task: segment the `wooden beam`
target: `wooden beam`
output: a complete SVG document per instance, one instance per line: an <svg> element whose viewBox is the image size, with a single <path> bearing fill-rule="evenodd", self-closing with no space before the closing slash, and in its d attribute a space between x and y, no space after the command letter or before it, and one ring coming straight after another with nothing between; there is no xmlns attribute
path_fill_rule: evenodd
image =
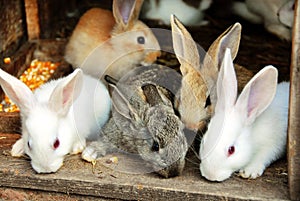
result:
<svg viewBox="0 0 300 201"><path fill-rule="evenodd" d="M39 14L38 16L38 5L37 0L25 0L25 4L26 18L27 26L28 40L30 40L39 39L40 35Z"/></svg>
<svg viewBox="0 0 300 201"><path fill-rule="evenodd" d="M295 7L294 22L292 42L291 70L291 76L290 99L289 121L288 136L288 168L289 180L290 198L293 200L300 200L300 18L300 2L297 0L295 2Z"/></svg>

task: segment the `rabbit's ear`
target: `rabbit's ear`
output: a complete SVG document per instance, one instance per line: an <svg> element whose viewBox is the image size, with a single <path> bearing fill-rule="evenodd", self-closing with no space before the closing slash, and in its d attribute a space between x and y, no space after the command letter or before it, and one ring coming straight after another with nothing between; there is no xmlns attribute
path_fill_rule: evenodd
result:
<svg viewBox="0 0 300 201"><path fill-rule="evenodd" d="M0 70L0 83L4 91L8 96L20 109L23 114L27 114L32 107L36 104L36 100L32 92L24 83L13 76L12 76L1 69Z"/></svg>
<svg viewBox="0 0 300 201"><path fill-rule="evenodd" d="M206 80L209 89L212 90L214 87L217 80L219 68L221 67L225 52L226 48L230 48L231 54L233 61L236 56L239 48L239 46L241 35L241 25L238 23L236 23L230 27L217 38L209 48L204 58L203 65L201 69L201 73ZM211 91L211 98L212 103L215 103L216 101L215 91Z"/></svg>
<svg viewBox="0 0 300 201"><path fill-rule="evenodd" d="M118 81L110 76L109 75L105 75L105 79L108 83L111 88L112 86L112 103L115 110L121 115L130 120L131 118L131 112L135 112L134 111L131 105L127 99L121 91L117 86Z"/></svg>
<svg viewBox="0 0 300 201"><path fill-rule="evenodd" d="M157 89L155 85L151 84L147 84L147 85L142 86L142 89L144 94L146 98L146 101L151 105L149 106L153 106L163 102Z"/></svg>
<svg viewBox="0 0 300 201"><path fill-rule="evenodd" d="M116 23L120 26L125 27L123 28L129 27L134 25L134 24L138 19L139 15L143 2L143 0L114 0L113 3L113 12Z"/></svg>
<svg viewBox="0 0 300 201"><path fill-rule="evenodd" d="M200 57L198 51L197 46L189 32L186 29L183 25L178 19L175 15L171 15L171 23L172 33L173 47L180 64L181 64L180 69L183 76L187 74L192 70L201 68L200 67Z"/></svg>
<svg viewBox="0 0 300 201"><path fill-rule="evenodd" d="M224 58L222 63L218 77L217 84L217 97L218 99L216 105L215 111L217 112L224 111L231 108L235 105L237 94L237 83L236 76L230 50L228 47L225 52Z"/></svg>
<svg viewBox="0 0 300 201"><path fill-rule="evenodd" d="M277 79L278 73L276 68L272 66L266 66L255 75L244 88L237 101L236 106L240 113L242 114L246 121L247 125L252 124L255 120L270 104L274 98L276 93L277 83Z"/></svg>
<svg viewBox="0 0 300 201"><path fill-rule="evenodd" d="M49 101L49 105L52 110L56 112L60 115L64 116L68 113L70 108L73 103L77 98L79 96L82 89L83 81L83 74L81 69L75 69L73 73L62 79L61 80L54 89L50 97Z"/></svg>

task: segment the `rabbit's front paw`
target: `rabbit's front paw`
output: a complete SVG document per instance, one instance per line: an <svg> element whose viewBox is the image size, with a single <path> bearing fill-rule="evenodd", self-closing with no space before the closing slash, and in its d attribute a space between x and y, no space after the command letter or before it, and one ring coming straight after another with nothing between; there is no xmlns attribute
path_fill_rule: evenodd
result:
<svg viewBox="0 0 300 201"><path fill-rule="evenodd" d="M86 145L86 144L85 140L81 140L77 141L76 143L74 143L71 154L76 154L80 153L85 149Z"/></svg>
<svg viewBox="0 0 300 201"><path fill-rule="evenodd" d="M255 179L259 177L263 174L265 167L262 165L250 165L252 166L248 166L243 169L239 171L239 175L244 178Z"/></svg>
<svg viewBox="0 0 300 201"><path fill-rule="evenodd" d="M106 153L105 149L101 149L101 147L99 143L97 142L93 142L88 146L86 147L82 153L82 159L83 159L89 162L92 162L96 160L98 156L104 156Z"/></svg>
<svg viewBox="0 0 300 201"><path fill-rule="evenodd" d="M24 142L23 138L19 139L13 146L11 151L11 155L14 157L21 157L24 153L25 152L24 149Z"/></svg>

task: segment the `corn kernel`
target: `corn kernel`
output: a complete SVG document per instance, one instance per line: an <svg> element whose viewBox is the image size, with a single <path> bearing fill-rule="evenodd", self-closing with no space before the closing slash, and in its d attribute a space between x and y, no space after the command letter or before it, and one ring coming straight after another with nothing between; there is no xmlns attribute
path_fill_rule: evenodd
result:
<svg viewBox="0 0 300 201"><path fill-rule="evenodd" d="M5 59L3 60L5 64L10 64L11 62L11 61L10 57L5 57L7 58L3 58Z"/></svg>

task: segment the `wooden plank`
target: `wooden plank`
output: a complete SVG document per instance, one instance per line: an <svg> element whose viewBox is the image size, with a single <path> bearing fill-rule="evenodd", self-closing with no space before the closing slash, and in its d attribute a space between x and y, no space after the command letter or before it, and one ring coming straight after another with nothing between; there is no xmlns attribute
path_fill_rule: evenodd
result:
<svg viewBox="0 0 300 201"><path fill-rule="evenodd" d="M292 44L291 72L291 78L290 101L289 119L288 140L288 158L289 164L288 162L289 182L290 196L292 200L300 200L300 18L300 4L298 0L295 0L295 11Z"/></svg>
<svg viewBox="0 0 300 201"><path fill-rule="evenodd" d="M25 0L25 4L26 18L27 28L28 40L30 40L39 39L40 33L40 29L38 11L38 5L37 0Z"/></svg>
<svg viewBox="0 0 300 201"><path fill-rule="evenodd" d="M8 57L14 54L17 49L26 41L26 26L24 22L23 7L23 1L21 0L8 1L6 0L0 0L0 36L0 64L2 67L3 63L3 59L4 57Z"/></svg>
<svg viewBox="0 0 300 201"><path fill-rule="evenodd" d="M140 174L129 172L123 168L133 167L135 171L142 167L129 158L121 155L117 155L120 163L116 164L106 162L110 156L105 157L98 160L94 168L91 164L81 160L80 155L73 155L66 158L63 167L57 172L53 174L36 174L32 169L30 165L30 161L25 158L13 158L9 153L11 146L17 138L15 134L0 134L0 186L5 187L20 188L69 194L86 195L104 198L109 198L127 200L198 200L288 200L289 195L288 191L286 162L285 160L277 162L267 169L263 176L255 180L249 180L240 178L235 176L221 183L209 182L201 177L199 171L199 165L193 157L189 155L189 161L193 159L193 163L188 163L182 175L174 178L164 179L154 173Z"/></svg>

